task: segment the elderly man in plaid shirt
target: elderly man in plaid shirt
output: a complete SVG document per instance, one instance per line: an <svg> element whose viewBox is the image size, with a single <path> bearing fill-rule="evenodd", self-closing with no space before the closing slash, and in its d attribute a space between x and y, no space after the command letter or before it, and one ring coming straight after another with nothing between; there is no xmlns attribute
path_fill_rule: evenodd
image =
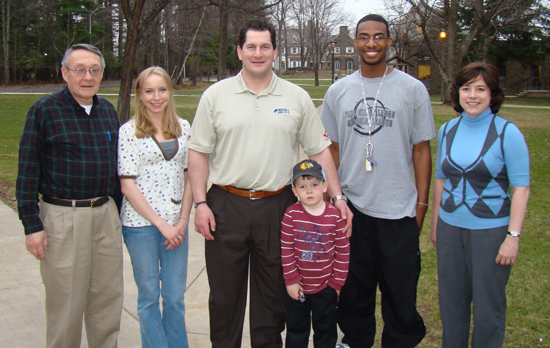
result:
<svg viewBox="0 0 550 348"><path fill-rule="evenodd" d="M77 44L69 48L64 54L61 71L67 85L63 90L44 97L35 102L28 113L20 144L19 165L16 193L19 215L24 227L27 250L40 260L41 272L46 294L47 347L80 347L83 317L85 321L89 347L116 347L120 323L123 296L121 226L114 198L120 191L117 173L117 144L119 123L116 112L110 102L96 95L103 75L105 63L101 52L93 45Z"/></svg>

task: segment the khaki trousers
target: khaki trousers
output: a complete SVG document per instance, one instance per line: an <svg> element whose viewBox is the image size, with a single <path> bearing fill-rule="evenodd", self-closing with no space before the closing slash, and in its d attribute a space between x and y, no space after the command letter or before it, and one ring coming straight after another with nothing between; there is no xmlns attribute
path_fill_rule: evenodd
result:
<svg viewBox="0 0 550 348"><path fill-rule="evenodd" d="M112 199L101 207L91 208L80 208L64 207L40 202L40 214L48 239L48 246L45 255L45 260L41 262L41 273L46 292L47 347L52 348L64 347L68 348L80 347L83 317L85 321L88 344L90 348L100 347L109 348L117 347L117 339L120 327L123 293L121 224L115 203Z"/></svg>

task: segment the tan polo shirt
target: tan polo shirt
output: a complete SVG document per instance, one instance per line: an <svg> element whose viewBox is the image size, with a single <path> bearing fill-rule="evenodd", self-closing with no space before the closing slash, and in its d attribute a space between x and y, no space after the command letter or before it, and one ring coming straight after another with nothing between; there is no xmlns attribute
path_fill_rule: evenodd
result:
<svg viewBox="0 0 550 348"><path fill-rule="evenodd" d="M269 86L258 95L248 88L240 72L237 76L220 81L206 90L202 96L192 126L189 148L199 152L209 154L209 179L212 183L220 185L231 185L239 188L274 191L290 183L292 167L298 162L300 144L307 155L318 154L331 144L329 140L312 101L307 92L298 86L279 78L274 74Z"/></svg>

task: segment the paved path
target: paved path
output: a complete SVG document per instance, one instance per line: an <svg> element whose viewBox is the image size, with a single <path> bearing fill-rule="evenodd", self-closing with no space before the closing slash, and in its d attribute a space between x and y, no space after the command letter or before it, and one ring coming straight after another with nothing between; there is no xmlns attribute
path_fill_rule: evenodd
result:
<svg viewBox="0 0 550 348"><path fill-rule="evenodd" d="M44 289L40 275L39 262L25 249L23 228L16 213L0 201L0 313L2 313L0 321L0 347L32 348L45 346L45 326ZM204 260L204 238L194 231L193 217L191 219L189 261L187 288L185 296L187 328L191 347L210 347L207 303L209 291ZM119 348L140 347L139 325L136 312L137 290L133 277L129 254L124 246L124 300ZM242 347L250 347L248 328L246 324ZM87 347L86 341L83 337L82 347Z"/></svg>
<svg viewBox="0 0 550 348"><path fill-rule="evenodd" d="M23 228L16 213L0 201L0 314L0 347L27 348L45 347L46 328L44 296L44 289L40 275L39 262L25 249ZM191 348L210 347L208 312L208 299L209 291L204 258L204 238L194 231L194 208L191 213L189 255L187 285L185 295L187 331ZM134 279L129 255L125 246L123 248L124 272L124 299L121 328L118 348L140 348L139 323L137 317L137 290ZM247 313L243 335L243 348L250 348L250 339ZM87 348L84 329L82 347ZM310 347L314 346L310 340Z"/></svg>

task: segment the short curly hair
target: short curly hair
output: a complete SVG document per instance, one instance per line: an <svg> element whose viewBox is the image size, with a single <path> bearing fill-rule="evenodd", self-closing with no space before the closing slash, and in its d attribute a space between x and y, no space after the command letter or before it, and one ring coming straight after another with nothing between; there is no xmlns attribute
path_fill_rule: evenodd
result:
<svg viewBox="0 0 550 348"><path fill-rule="evenodd" d="M492 64L484 62L475 62L467 65L458 72L451 86L450 96L452 101L454 110L460 113L464 111L463 107L460 104L460 98L459 91L461 87L476 79L480 75L484 80L491 92L490 108L493 114L496 114L499 110L504 100L504 93L500 87L499 82L499 75L497 67Z"/></svg>
<svg viewBox="0 0 550 348"><path fill-rule="evenodd" d="M361 23L368 21L374 21L382 23L386 26L387 32L387 36L390 37L389 26L389 25L385 18L377 14L370 14L365 16L359 20L356 26L355 37L358 37L358 28Z"/></svg>

